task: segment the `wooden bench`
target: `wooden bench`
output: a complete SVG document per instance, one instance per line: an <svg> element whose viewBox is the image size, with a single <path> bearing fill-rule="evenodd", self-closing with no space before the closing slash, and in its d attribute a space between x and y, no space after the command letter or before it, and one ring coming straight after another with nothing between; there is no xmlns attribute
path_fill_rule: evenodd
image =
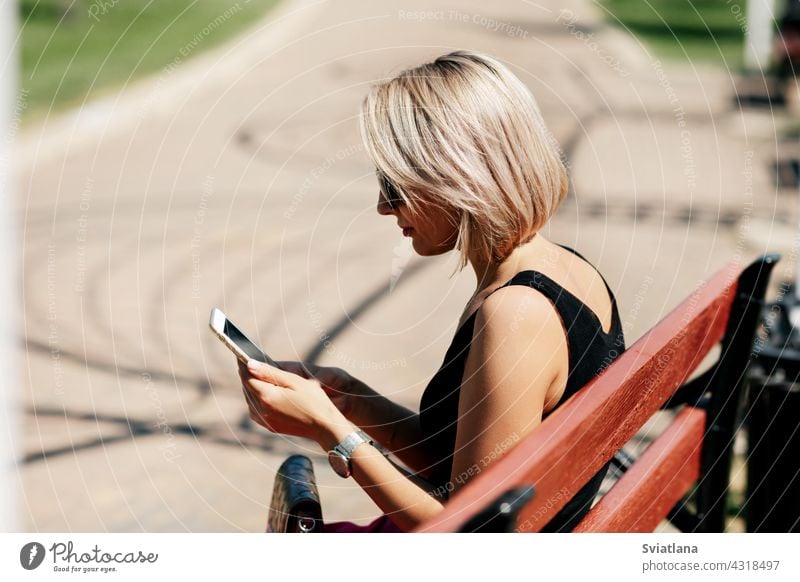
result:
<svg viewBox="0 0 800 582"><path fill-rule="evenodd" d="M649 532L667 517L680 531L724 532L733 448L743 385L751 356L752 345L771 272L779 256L766 254L744 269L732 263L708 280L651 330L645 333L603 372L560 407L510 451L474 478L448 501L444 511L415 530L421 532L492 531L536 532L541 529L608 460L623 474L573 531L584 532ZM670 424L633 463L621 449L660 408L678 410ZM718 343L721 355L711 367L691 381L686 381Z"/></svg>

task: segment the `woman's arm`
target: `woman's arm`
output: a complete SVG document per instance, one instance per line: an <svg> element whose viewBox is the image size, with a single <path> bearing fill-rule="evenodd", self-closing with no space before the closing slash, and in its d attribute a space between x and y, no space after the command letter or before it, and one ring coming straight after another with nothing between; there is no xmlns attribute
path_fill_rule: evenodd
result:
<svg viewBox="0 0 800 582"><path fill-rule="evenodd" d="M340 410L345 417L364 430L386 449L392 452L412 470L423 476L428 474L431 462L427 453L421 443L422 435L418 414L386 398L342 368L321 366L305 362L289 361L281 361L276 364L282 369L305 378L318 380L322 388L336 408Z"/></svg>
<svg viewBox="0 0 800 582"><path fill-rule="evenodd" d="M452 492L458 491L470 479L499 459L540 423L550 385L568 374L568 348L560 317L547 297L520 286L509 286L490 295L481 306L476 317L472 341L465 367L460 393L457 432L451 475Z"/></svg>
<svg viewBox="0 0 800 582"><path fill-rule="evenodd" d="M273 432L310 438L318 442L324 451L330 451L356 428L326 394L318 380L305 378L279 368L251 360L246 367L240 363L240 371L245 397L253 420ZM371 498L401 529L410 530L442 510L443 504L429 492L429 487L410 477L370 444L362 444L354 450L351 460L353 476Z"/></svg>
<svg viewBox="0 0 800 582"><path fill-rule="evenodd" d="M346 417L394 454L404 463L418 474L424 477L428 475L433 462L424 447L419 414L412 411L392 401L380 394L358 379L353 378L350 392L352 398L344 412Z"/></svg>
<svg viewBox="0 0 800 582"><path fill-rule="evenodd" d="M377 449L365 443L354 449L351 458L352 476L382 511L402 530L409 531L431 518L443 509L443 501L440 497L445 491L435 490L428 484L394 464ZM317 439L323 450L331 450L356 428L343 418L338 420L332 419L325 424Z"/></svg>
<svg viewBox="0 0 800 582"><path fill-rule="evenodd" d="M484 469L500 458L540 423L549 386L559 377L559 371L568 370L566 340L560 318L546 297L531 293L530 289L512 286L492 294L479 309L460 392L457 433L450 484L445 489L451 495ZM363 444L355 449L351 459L353 476L380 508L403 530L413 529L442 510L443 502L437 495L445 492L422 487L412 482L370 445ZM354 429L351 424L326 424L318 443L329 451Z"/></svg>

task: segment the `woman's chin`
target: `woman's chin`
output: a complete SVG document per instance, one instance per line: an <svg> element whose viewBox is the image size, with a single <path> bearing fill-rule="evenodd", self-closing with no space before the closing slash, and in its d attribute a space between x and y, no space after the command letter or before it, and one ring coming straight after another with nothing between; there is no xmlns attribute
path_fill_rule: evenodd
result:
<svg viewBox="0 0 800 582"><path fill-rule="evenodd" d="M452 250L452 247L435 247L428 245L421 241L417 241L416 239L412 239L412 246L417 254L421 256L435 256L444 254Z"/></svg>
<svg viewBox="0 0 800 582"><path fill-rule="evenodd" d="M412 239L412 247L417 255L422 256L431 256L431 248L424 244L425 243L418 242Z"/></svg>

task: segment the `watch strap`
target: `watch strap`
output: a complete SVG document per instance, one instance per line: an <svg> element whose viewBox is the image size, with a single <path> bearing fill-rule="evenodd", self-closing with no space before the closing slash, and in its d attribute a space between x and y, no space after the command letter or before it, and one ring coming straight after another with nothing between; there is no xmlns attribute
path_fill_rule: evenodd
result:
<svg viewBox="0 0 800 582"><path fill-rule="evenodd" d="M363 431L359 429L356 429L345 437L334 449L349 460L357 447L363 443L373 444L373 440Z"/></svg>

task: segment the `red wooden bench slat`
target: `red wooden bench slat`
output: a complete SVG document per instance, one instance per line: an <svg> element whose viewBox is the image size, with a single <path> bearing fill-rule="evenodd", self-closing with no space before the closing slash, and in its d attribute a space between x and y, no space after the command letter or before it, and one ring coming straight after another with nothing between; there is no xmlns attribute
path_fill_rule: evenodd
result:
<svg viewBox="0 0 800 582"><path fill-rule="evenodd" d="M648 448L645 452L600 500L573 531L578 532L652 532L698 478L700 473L701 450L706 420L705 410L686 406L676 417L670 425Z"/></svg>
<svg viewBox="0 0 800 582"><path fill-rule="evenodd" d="M689 376L724 333L738 277L742 269L735 263L731 263L711 278L626 351L607 369L572 397L504 456L475 477L449 500L442 512L418 527L415 532L457 532L462 525L499 495L511 488L534 483L537 493L520 514L519 531L538 531L640 428Z"/></svg>

